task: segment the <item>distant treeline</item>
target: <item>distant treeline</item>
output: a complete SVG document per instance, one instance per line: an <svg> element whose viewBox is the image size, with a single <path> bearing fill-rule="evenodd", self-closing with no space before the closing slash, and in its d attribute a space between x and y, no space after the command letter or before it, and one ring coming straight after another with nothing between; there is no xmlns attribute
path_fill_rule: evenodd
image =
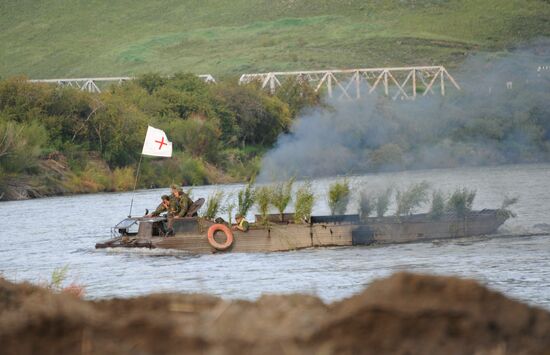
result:
<svg viewBox="0 0 550 355"><path fill-rule="evenodd" d="M280 134L288 131L297 113L305 107L320 105L320 96L303 84L293 81L287 81L274 97L254 84L241 86L224 81L215 85L205 83L194 75L181 73L168 78L155 74L144 75L133 81L111 87L100 94L84 92L74 88L28 82L26 78L18 77L0 81L0 192L9 190L11 185L25 191L24 181L36 195L55 193L127 190L133 186L133 178L148 124L165 130L174 147L175 153L172 159L144 158L139 183L140 187L164 186L174 182L184 184L204 184L214 182L245 180L257 173L261 154L272 145Z"/></svg>

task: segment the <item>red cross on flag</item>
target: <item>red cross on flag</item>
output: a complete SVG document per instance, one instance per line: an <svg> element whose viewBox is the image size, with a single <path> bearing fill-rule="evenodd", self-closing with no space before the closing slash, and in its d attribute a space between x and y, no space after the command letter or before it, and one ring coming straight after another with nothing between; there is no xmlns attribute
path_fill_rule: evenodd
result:
<svg viewBox="0 0 550 355"><path fill-rule="evenodd" d="M142 152L142 155L168 157L172 157L172 143L168 140L166 135L164 131L148 126L148 127Z"/></svg>

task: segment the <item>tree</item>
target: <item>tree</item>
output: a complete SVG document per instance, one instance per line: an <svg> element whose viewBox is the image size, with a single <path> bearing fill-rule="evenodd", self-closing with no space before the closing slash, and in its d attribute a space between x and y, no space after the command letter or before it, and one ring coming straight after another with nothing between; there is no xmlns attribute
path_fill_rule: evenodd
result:
<svg viewBox="0 0 550 355"><path fill-rule="evenodd" d="M48 141L48 134L44 127L38 122L24 123L19 123L11 121L5 119L5 116L0 115L0 170L9 173L17 173L26 170L35 166L38 158L41 154Z"/></svg>
<svg viewBox="0 0 550 355"><path fill-rule="evenodd" d="M251 85L240 86L235 84L222 84L215 88L215 94L220 103L235 114L235 123L239 128L236 133L239 140L243 146L249 144L272 145L275 141L280 133L288 131L291 123L290 112L287 105L276 97L272 97Z"/></svg>
<svg viewBox="0 0 550 355"><path fill-rule="evenodd" d="M175 145L182 148L193 156L199 158L203 158L214 163L219 158L221 132L215 120L207 120L196 115L196 117L185 120L178 119L172 120L168 127L170 134L170 138Z"/></svg>
<svg viewBox="0 0 550 355"><path fill-rule="evenodd" d="M276 95L280 100L288 105L290 114L292 117L296 117L303 109L313 107L318 107L322 102L320 94L316 92L309 84L307 81L290 77L283 81L282 85L277 90Z"/></svg>

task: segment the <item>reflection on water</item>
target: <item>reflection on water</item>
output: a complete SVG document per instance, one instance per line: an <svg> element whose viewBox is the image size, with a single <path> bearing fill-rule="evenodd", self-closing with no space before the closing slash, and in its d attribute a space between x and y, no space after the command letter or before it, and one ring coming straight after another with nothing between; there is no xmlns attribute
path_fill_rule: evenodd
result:
<svg viewBox="0 0 550 355"><path fill-rule="evenodd" d="M153 292L179 291L184 292L206 292L225 297L254 299L263 293L282 293L299 292L316 294L328 301L341 299L361 290L373 280L398 271L409 271L455 275L474 278L513 297L550 308L550 240L549 236L500 239L477 238L475 242L467 240L374 247L329 248L267 254L242 254L190 255L180 251L136 250L94 250L95 243L109 237L111 227L128 214L131 192L47 198L38 200L6 202L0 203L0 272L10 280L43 281L49 279L53 268L69 265L69 278L85 285L88 298L124 297ZM520 199L514 210L519 216L502 226L504 232L530 232L550 226L550 164L481 168L430 170L349 177L351 184L373 191L390 186L401 188L426 179L434 188L451 191L460 186L477 190L475 209L494 208L501 204L504 194L517 195ZM156 206L160 196L166 189L137 191L134 204L134 214ZM315 215L328 213L325 197L331 179L313 180L313 186L318 196L314 211ZM240 189L241 185L193 187L194 197L206 197L218 188L230 195ZM354 213L358 202L352 202L348 213Z"/></svg>

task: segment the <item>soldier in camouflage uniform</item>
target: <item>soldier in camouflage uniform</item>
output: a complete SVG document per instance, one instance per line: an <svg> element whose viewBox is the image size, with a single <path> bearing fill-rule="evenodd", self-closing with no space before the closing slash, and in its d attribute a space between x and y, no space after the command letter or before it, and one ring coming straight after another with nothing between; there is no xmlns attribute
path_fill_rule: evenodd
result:
<svg viewBox="0 0 550 355"><path fill-rule="evenodd" d="M237 223L233 228L235 230L239 230L243 232L247 232L249 229L249 224L246 220L242 214L236 214L235 218Z"/></svg>
<svg viewBox="0 0 550 355"><path fill-rule="evenodd" d="M172 225L173 215L175 211L174 205L170 196L166 195L161 196L162 201L155 210L155 211L145 216L148 217L155 217L159 216L162 212L167 212L168 225L166 225L166 222L163 222L163 228L166 234L166 236L173 235Z"/></svg>
<svg viewBox="0 0 550 355"><path fill-rule="evenodd" d="M177 203L178 198L176 196L177 193L180 188L177 184L172 184L170 187L171 191L170 198L170 202L174 209L177 210L177 206L178 202Z"/></svg>
<svg viewBox="0 0 550 355"><path fill-rule="evenodd" d="M149 217L154 217L158 216L162 213L165 212L169 212L171 208L171 200L169 196L168 195L164 195L161 197L162 201L158 206L155 211L147 215Z"/></svg>
<svg viewBox="0 0 550 355"><path fill-rule="evenodd" d="M175 196L177 203L176 216L179 217L186 217L187 213L193 202L189 196L181 189L177 189L176 192Z"/></svg>
<svg viewBox="0 0 550 355"><path fill-rule="evenodd" d="M186 213L193 202L188 195L184 193L182 189L176 184L172 184L171 189L172 193L169 197L169 210L167 216L167 227L166 236L174 236L173 226L174 222L174 218L185 217Z"/></svg>

